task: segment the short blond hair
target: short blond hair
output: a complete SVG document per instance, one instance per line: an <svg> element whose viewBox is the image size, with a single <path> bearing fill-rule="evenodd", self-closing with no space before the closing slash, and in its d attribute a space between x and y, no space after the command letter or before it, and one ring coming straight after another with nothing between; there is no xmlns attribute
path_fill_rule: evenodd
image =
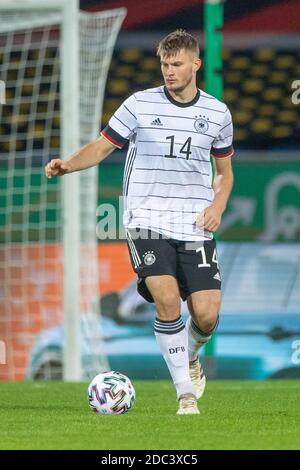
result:
<svg viewBox="0 0 300 470"><path fill-rule="evenodd" d="M157 49L157 55L161 57L166 56L164 57L169 57L175 55L182 49L193 52L199 58L200 49L199 44L196 38L182 29L179 29L169 34L159 42Z"/></svg>

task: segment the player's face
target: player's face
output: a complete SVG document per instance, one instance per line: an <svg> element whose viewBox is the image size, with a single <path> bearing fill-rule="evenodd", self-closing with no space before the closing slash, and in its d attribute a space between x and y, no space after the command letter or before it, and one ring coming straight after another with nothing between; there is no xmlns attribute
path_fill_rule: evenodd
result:
<svg viewBox="0 0 300 470"><path fill-rule="evenodd" d="M167 56L161 56L161 68L165 83L166 86L169 91L180 92L184 90L191 83L196 81L196 71L200 68L201 64L201 60L195 56L192 52L181 49L176 55L165 57Z"/></svg>

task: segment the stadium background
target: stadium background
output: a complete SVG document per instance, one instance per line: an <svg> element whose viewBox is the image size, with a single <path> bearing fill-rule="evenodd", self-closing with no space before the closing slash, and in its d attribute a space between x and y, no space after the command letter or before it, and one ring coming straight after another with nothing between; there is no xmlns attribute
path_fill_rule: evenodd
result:
<svg viewBox="0 0 300 470"><path fill-rule="evenodd" d="M224 46L223 55L224 99L232 111L235 129L234 140L236 153L234 159L235 187L219 233L221 262L224 280L223 315L216 341L214 356L204 358L210 376L220 378L300 377L299 363L293 359L293 345L300 337L300 154L300 120L299 105L292 103L292 82L300 78L300 37L298 33L300 24L300 3L294 0L282 1L237 2L228 0L225 7ZM102 122L99 129L107 124L109 118L125 98L137 90L161 85L159 63L155 55L155 47L162 36L180 26L198 35L203 49L203 23L202 6L199 1L145 2L137 4L133 0L107 1L81 1L81 8L92 12L126 5L128 12L116 45L107 81ZM140 301L135 294L134 281L124 240L99 242L99 256L101 304L105 349L111 367L123 371L133 378L167 377L167 371L156 349L152 330L153 308ZM15 378L61 377L60 364L41 363L41 357L47 358L47 350L63 347L59 325L51 325L51 333L40 321L31 330L39 339L27 362L21 364L22 372ZM116 151L102 164L99 173L98 203L110 202L119 210L118 201L120 191L126 150ZM56 130L52 143L53 151L60 145L59 122L55 122ZM1 133L10 134L10 129L8 124L1 127ZM57 247L53 245L48 255L55 257ZM1 173L1 187L5 187L5 172ZM204 88L202 73L199 73L199 86ZM34 266L36 252L33 245L31 255ZM16 320L14 327L17 336L20 326ZM4 211L0 220L3 229L5 223ZM1 152L6 152L5 143L1 143ZM2 378L7 378L1 365ZM51 290L58 287L51 282ZM25 143L19 142L19 151ZM32 214L33 223L38 215ZM24 184L22 179L15 186ZM36 138L36 150L40 146ZM35 241L33 232L31 242Z"/></svg>

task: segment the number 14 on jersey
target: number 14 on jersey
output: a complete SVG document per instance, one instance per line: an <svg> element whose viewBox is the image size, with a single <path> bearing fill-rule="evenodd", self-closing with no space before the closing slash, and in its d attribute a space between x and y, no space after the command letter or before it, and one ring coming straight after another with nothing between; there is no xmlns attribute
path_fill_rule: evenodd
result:
<svg viewBox="0 0 300 470"><path fill-rule="evenodd" d="M192 139L190 136L183 145L179 151L180 154L184 154L186 159L187 161L192 153L191 148L191 143ZM169 136L165 138L168 139L170 139L170 153L164 156L168 158L177 158L177 155L174 154L174 148L175 140L175 136Z"/></svg>

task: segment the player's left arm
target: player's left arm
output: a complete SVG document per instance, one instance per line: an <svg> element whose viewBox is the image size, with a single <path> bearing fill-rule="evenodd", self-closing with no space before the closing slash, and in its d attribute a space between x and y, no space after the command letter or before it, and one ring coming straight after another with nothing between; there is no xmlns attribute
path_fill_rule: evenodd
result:
<svg viewBox="0 0 300 470"><path fill-rule="evenodd" d="M222 215L225 210L232 190L234 178L233 174L231 156L220 158L213 158L215 174L213 182L214 196L212 204L204 210L204 229L213 232L217 230L221 222Z"/></svg>

